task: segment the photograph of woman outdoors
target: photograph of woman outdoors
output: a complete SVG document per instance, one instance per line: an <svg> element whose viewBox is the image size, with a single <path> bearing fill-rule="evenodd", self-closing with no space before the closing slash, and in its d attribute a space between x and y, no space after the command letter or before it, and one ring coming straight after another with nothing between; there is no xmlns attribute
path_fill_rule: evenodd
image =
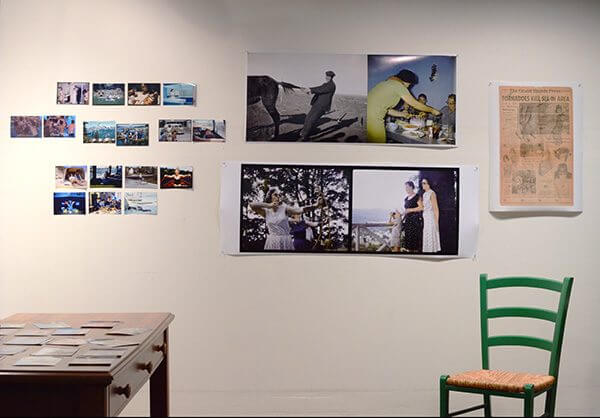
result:
<svg viewBox="0 0 600 418"><path fill-rule="evenodd" d="M456 77L455 64L456 57L444 56L406 56L368 55L367 142L378 143L397 143L433 145L455 144L454 134L455 130Z"/></svg>
<svg viewBox="0 0 600 418"><path fill-rule="evenodd" d="M422 170L409 169L403 170L392 169L388 170L355 170L353 176L352 251L367 252L384 252L414 254L431 254L450 255L458 253L458 169L437 168Z"/></svg>
<svg viewBox="0 0 600 418"><path fill-rule="evenodd" d="M251 202L249 205L252 210L265 218L267 233L264 250L306 250L308 246L306 238L306 231L309 225L303 222L300 217L306 212L312 211L323 206L323 201L320 197L317 204L313 206L298 207L289 205L283 201L281 192L276 188L271 188L267 193L264 202ZM294 237L292 240L292 226L289 218L293 217L294 227ZM311 223L311 225L317 226L319 223Z"/></svg>
<svg viewBox="0 0 600 418"><path fill-rule="evenodd" d="M344 168L300 166L267 166L250 164L242 166L241 214L240 233L240 251L257 252L257 251L298 252L344 251L348 249L349 220L349 170Z"/></svg>

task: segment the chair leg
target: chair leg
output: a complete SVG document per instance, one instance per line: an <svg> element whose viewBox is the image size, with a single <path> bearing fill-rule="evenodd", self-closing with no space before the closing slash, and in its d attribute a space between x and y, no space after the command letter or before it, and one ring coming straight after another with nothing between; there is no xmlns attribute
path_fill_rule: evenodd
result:
<svg viewBox="0 0 600 418"><path fill-rule="evenodd" d="M446 382L449 376L447 375L442 375L440 378L440 406L439 404L440 412L440 417L449 417L449 391L446 386Z"/></svg>
<svg viewBox="0 0 600 418"><path fill-rule="evenodd" d="M548 417L554 417L555 415L556 392L556 385L553 385L555 386L546 393L545 409L545 413L544 415Z"/></svg>
<svg viewBox="0 0 600 418"><path fill-rule="evenodd" d="M490 417L492 416L491 411L491 399L490 395L484 395L484 416L486 417Z"/></svg>
<svg viewBox="0 0 600 418"><path fill-rule="evenodd" d="M524 386L525 391L524 408L524 416L527 417L533 417L534 411L534 386L530 384L528 384Z"/></svg>

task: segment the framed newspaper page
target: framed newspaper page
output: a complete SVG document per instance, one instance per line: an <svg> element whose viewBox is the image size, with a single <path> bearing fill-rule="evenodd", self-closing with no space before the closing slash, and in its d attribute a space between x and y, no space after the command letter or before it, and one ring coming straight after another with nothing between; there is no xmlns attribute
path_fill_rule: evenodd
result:
<svg viewBox="0 0 600 418"><path fill-rule="evenodd" d="M577 83L506 82L492 82L489 87L490 131L490 212L579 212L583 210L582 195L582 86Z"/></svg>

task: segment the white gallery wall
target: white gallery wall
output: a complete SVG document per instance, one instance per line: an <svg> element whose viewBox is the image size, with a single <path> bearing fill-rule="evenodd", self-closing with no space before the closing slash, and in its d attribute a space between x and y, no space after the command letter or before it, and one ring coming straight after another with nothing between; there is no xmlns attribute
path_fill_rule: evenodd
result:
<svg viewBox="0 0 600 418"><path fill-rule="evenodd" d="M52 1L2 0L0 12L0 318L16 312L119 312L170 311L176 315L171 334L172 414L310 414L429 415L437 413L439 374L480 368L478 273L496 275L525 274L552 277L575 276L575 281L565 338L557 408L561 415L600 414L600 337L597 331L600 318L600 192L600 133L598 111L600 96L600 2L590 1L252 1ZM229 257L219 252L218 208L220 163L225 160L293 162L478 164L481 168L479 249L475 259L435 261L363 256L313 256ZM245 51L429 54L458 54L458 148L428 149L382 146L321 144L246 144L244 140L245 100ZM488 212L488 81L578 81L584 86L584 213L565 216L494 216ZM159 191L159 216L104 216L56 217L51 214L55 164L99 164L194 165L194 191ZM141 82L181 81L198 83L198 104L195 108L55 106L56 81ZM158 118L226 118L227 144L157 143ZM82 121L103 119L150 123L150 147L128 148L82 144ZM9 115L66 114L77 114L77 140L18 140L9 138ZM533 349L498 349L492 353L492 367L545 373L548 355ZM535 291L499 293L495 302L552 306L556 299ZM549 325L515 319L495 325L491 330L526 332L549 336ZM148 413L146 388L123 413L129 415ZM523 406L517 401L498 400L493 406L499 414L519 414ZM481 402L478 397L454 395L450 404L455 409Z"/></svg>

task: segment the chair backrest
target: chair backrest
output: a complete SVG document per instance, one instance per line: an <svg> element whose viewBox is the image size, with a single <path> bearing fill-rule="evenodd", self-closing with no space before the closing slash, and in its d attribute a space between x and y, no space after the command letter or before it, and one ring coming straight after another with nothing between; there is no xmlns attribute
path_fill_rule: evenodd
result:
<svg viewBox="0 0 600 418"><path fill-rule="evenodd" d="M489 369L489 347L500 346L526 346L546 350L551 352L549 368L549 374L558 379L559 366L566 318L573 281L573 277L566 277L562 282L550 279L529 277L514 277L488 278L487 274L480 274L481 341L482 357L482 369ZM501 307L488 309L488 290L507 287L526 287L543 289L560 293L560 297L557 311L528 307ZM488 336L488 320L502 317L517 317L538 319L554 322L554 329L552 341L536 337L517 335Z"/></svg>

